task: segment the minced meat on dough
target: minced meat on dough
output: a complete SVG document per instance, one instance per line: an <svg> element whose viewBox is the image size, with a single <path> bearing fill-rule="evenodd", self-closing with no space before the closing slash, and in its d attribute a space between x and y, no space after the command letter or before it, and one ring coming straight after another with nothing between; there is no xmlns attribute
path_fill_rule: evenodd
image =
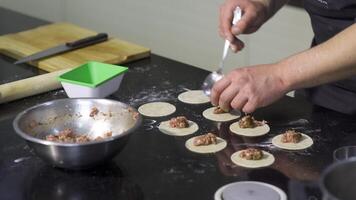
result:
<svg viewBox="0 0 356 200"><path fill-rule="evenodd" d="M216 108L215 106L213 113L216 114L221 114L229 112L227 111L226 111L219 106L217 106Z"/></svg>
<svg viewBox="0 0 356 200"><path fill-rule="evenodd" d="M244 116L244 117L240 119L238 123L239 123L240 128L254 128L258 126L262 126L267 123L267 122L263 120L264 121L260 121L253 119L255 118L250 115L248 115Z"/></svg>
<svg viewBox="0 0 356 200"><path fill-rule="evenodd" d="M175 118L171 118L169 122L171 128L187 128L189 127L189 123L186 117L182 116L179 116Z"/></svg>
<svg viewBox="0 0 356 200"><path fill-rule="evenodd" d="M299 132L294 131L296 130L287 130L286 132L282 134L281 141L283 143L298 143L300 142L302 138L302 134Z"/></svg>
<svg viewBox="0 0 356 200"><path fill-rule="evenodd" d="M213 144L217 144L217 137L212 133L207 133L207 134L199 136L198 136L194 139L193 144L196 146L202 146Z"/></svg>
<svg viewBox="0 0 356 200"><path fill-rule="evenodd" d="M263 157L263 152L261 150L254 148L248 148L244 150L239 154L240 157L245 159L248 160L261 160Z"/></svg>

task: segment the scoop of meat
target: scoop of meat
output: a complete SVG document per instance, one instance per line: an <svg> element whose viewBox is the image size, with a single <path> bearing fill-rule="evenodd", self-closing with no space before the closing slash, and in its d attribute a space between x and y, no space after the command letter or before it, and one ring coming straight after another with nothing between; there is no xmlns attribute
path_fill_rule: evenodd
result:
<svg viewBox="0 0 356 200"><path fill-rule="evenodd" d="M254 119L251 115L247 115L243 117L239 120L238 124L239 123L240 128L252 128L256 127L256 124Z"/></svg>
<svg viewBox="0 0 356 200"><path fill-rule="evenodd" d="M186 117L182 116L179 116L175 118L171 118L169 122L170 126L170 127L175 128L185 128L189 127L189 123Z"/></svg>
<svg viewBox="0 0 356 200"><path fill-rule="evenodd" d="M217 137L212 133L207 133L207 134L199 136L194 139L193 144L196 146L203 146L213 144L217 144Z"/></svg>
<svg viewBox="0 0 356 200"><path fill-rule="evenodd" d="M245 159L248 160L259 160L263 158L263 152L261 150L253 148L248 148L246 149L241 151L241 153L239 155L240 157Z"/></svg>
<svg viewBox="0 0 356 200"><path fill-rule="evenodd" d="M244 116L244 117L240 119L238 123L239 123L240 128L254 128L258 126L262 126L266 124L267 122L264 120L260 121L256 120L251 115L248 115Z"/></svg>
<svg viewBox="0 0 356 200"><path fill-rule="evenodd" d="M300 142L302 138L302 134L298 132L297 132L294 130L287 130L286 132L282 134L281 141L283 143L298 143Z"/></svg>
<svg viewBox="0 0 356 200"><path fill-rule="evenodd" d="M215 114L219 114L226 113L229 111L226 111L219 106L218 106L214 108L213 113Z"/></svg>

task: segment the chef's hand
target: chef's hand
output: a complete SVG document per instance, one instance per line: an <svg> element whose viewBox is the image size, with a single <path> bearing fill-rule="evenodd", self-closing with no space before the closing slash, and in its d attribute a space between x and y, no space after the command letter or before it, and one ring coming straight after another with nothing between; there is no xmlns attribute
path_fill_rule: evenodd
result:
<svg viewBox="0 0 356 200"><path fill-rule="evenodd" d="M225 38L231 42L231 49L235 52L239 51L244 47L244 43L240 40L234 37L240 34L249 34L254 32L258 30L261 26L268 18L268 2L270 0L227 0L221 5L220 9L219 30L221 37ZM233 12L238 5L242 11L242 17L240 21L236 25L232 26Z"/></svg>
<svg viewBox="0 0 356 200"><path fill-rule="evenodd" d="M269 64L267 65L260 65L235 69L226 75L213 86L211 96L211 103L216 106L219 105L224 109L228 109L232 108L241 110L246 113L251 113L257 108L266 106L277 100L290 90L282 75L279 64Z"/></svg>

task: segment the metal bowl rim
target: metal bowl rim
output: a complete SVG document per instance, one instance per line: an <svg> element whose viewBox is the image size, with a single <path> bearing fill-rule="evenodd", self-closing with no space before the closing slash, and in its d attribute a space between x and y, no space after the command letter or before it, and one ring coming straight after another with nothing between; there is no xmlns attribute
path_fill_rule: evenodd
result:
<svg viewBox="0 0 356 200"><path fill-rule="evenodd" d="M339 166L344 165L348 163L356 163L356 158L353 158L345 160L341 161L338 161L330 165L322 172L320 182L319 180L319 185L324 196L325 192L328 196L329 197L336 199L339 199L329 192L330 191L326 188L325 181L326 175L330 173L333 170Z"/></svg>
<svg viewBox="0 0 356 200"><path fill-rule="evenodd" d="M15 118L13 122L13 126L17 134L27 141L31 141L32 142L49 146L51 145L54 146L69 146L73 147L82 146L92 145L109 142L125 136L132 132L133 132L138 129L142 122L142 118L141 114L137 111L137 109L129 105L119 101L109 99L91 98L67 98L63 99L58 99L45 102L31 107L26 109L18 114ZM61 101L72 101L79 100L87 100L104 101L108 101L113 103L117 103L125 106L128 107L138 114L138 117L134 126L126 131L125 131L118 135L107 138L102 139L104 140L96 141L92 141L84 143L64 143L49 141L30 136L30 135L22 131L19 127L19 122L20 118L30 111L39 107L43 106L47 106L56 102Z"/></svg>
<svg viewBox="0 0 356 200"><path fill-rule="evenodd" d="M338 150L349 148L354 147L356 150L356 145L346 145L348 146L343 146L336 148L333 152L333 159L335 159L336 158L336 154ZM352 157L348 159L346 160L349 160L354 159ZM339 162L343 160L341 160L336 161Z"/></svg>

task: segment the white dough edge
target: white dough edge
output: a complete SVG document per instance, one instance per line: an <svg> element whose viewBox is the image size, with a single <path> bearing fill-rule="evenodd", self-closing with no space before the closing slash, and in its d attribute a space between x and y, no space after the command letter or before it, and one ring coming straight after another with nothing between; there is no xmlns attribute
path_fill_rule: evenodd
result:
<svg viewBox="0 0 356 200"><path fill-rule="evenodd" d="M261 168L270 166L274 163L275 159L273 155L272 154L262 150L263 154L263 156L261 160L249 160L242 158L238 155L244 150L240 150L231 155L231 161L235 164L242 167L249 168Z"/></svg>
<svg viewBox="0 0 356 200"><path fill-rule="evenodd" d="M225 122L237 119L241 116L241 114L240 112L236 110L232 111L233 113L234 114L229 113L215 114L213 113L215 108L214 106L203 111L202 115L207 119L210 120L218 122Z"/></svg>
<svg viewBox="0 0 356 200"><path fill-rule="evenodd" d="M201 90L190 90L185 92L184 92L178 95L178 100L179 100L184 103L191 104L204 104L210 102L210 98L204 94L205 93Z"/></svg>
<svg viewBox="0 0 356 200"><path fill-rule="evenodd" d="M231 132L241 136L252 137L256 137L265 135L270 131L270 127L266 124L252 128L242 128L239 126L239 122L234 122L236 123L231 124L229 128Z"/></svg>
<svg viewBox="0 0 356 200"><path fill-rule="evenodd" d="M196 146L192 143L194 143L194 139L200 136L196 136L196 137L191 138L186 141L185 145L187 149L193 152L198 153L205 154L210 153L214 153L218 152L222 150L227 146L227 142L223 139L219 137L217 137L217 144L204 145L200 146Z"/></svg>
<svg viewBox="0 0 356 200"><path fill-rule="evenodd" d="M285 143L281 142L282 134L275 136L272 140L272 144L277 147L282 149L291 150L301 150L306 149L312 146L314 142L313 142L312 138L307 135L302 133L302 140L298 143Z"/></svg>
<svg viewBox="0 0 356 200"><path fill-rule="evenodd" d="M152 117L160 117L167 116L174 113L176 111L176 107L173 105L169 103L165 102L150 102L152 103L147 103L142 105L138 108L138 112L141 114L145 116Z"/></svg>
<svg viewBox="0 0 356 200"><path fill-rule="evenodd" d="M194 122L189 120L188 119L189 127L185 128L174 128L170 127L169 122L170 121L165 121L160 123L160 124L158 127L159 131L165 134L172 136L184 136L192 134L199 130L199 126Z"/></svg>

